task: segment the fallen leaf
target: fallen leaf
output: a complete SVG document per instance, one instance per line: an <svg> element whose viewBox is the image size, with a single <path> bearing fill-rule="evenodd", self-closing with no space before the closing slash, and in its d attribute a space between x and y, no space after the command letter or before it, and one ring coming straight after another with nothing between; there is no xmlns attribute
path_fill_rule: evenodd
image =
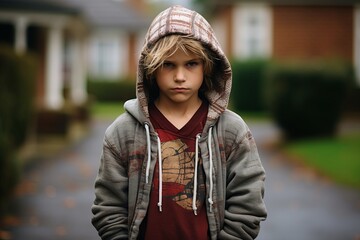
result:
<svg viewBox="0 0 360 240"><path fill-rule="evenodd" d="M34 226L38 226L39 224L39 220L37 216L31 216L29 220L30 224L30 225Z"/></svg>
<svg viewBox="0 0 360 240"><path fill-rule="evenodd" d="M12 215L6 215L8 216L4 216L1 220L1 222L0 220L1 225L9 227L13 227L18 226L22 223L21 222L20 218L17 217Z"/></svg>
<svg viewBox="0 0 360 240"><path fill-rule="evenodd" d="M12 238L12 236L10 232L6 231L0 230L0 239L3 240L11 240Z"/></svg>
<svg viewBox="0 0 360 240"><path fill-rule="evenodd" d="M55 230L56 235L60 236L64 236L67 235L67 229L63 226L57 226Z"/></svg>
<svg viewBox="0 0 360 240"><path fill-rule="evenodd" d="M34 194L36 192L37 186L35 182L27 180L25 180L21 182L16 186L14 193L15 193L15 196L20 197L25 195Z"/></svg>
<svg viewBox="0 0 360 240"><path fill-rule="evenodd" d="M64 206L67 208L74 208L76 206L76 202L73 198L69 197L67 198L65 198L64 201Z"/></svg>
<svg viewBox="0 0 360 240"><path fill-rule="evenodd" d="M56 188L53 186L50 185L46 187L45 190L45 195L50 198L52 198L56 196Z"/></svg>

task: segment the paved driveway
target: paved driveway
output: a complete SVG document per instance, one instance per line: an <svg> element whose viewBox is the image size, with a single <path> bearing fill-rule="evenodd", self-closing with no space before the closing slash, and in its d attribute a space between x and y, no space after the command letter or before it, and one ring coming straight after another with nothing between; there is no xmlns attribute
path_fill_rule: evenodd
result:
<svg viewBox="0 0 360 240"><path fill-rule="evenodd" d="M356 191L338 186L308 170L290 163L280 154L272 151L266 146L278 136L276 128L268 124L249 124L254 136L257 141L261 158L267 173L265 199L268 211L268 219L263 223L259 237L256 239L263 240L360 240L360 191Z"/></svg>
<svg viewBox="0 0 360 240"><path fill-rule="evenodd" d="M93 199L93 183L96 175L104 132L109 122L96 122L87 138L69 147L56 156L48 159L39 160L34 166L29 167L20 186L17 197L13 204L15 217L7 219L8 239L25 240L54 240L58 239L77 240L83 239L90 240L99 239L90 222L91 214L90 209ZM269 214L267 221L262 223L262 229L258 239L263 240L322 240L341 239L356 240L360 239L360 192L340 187L318 177L313 173L289 164L278 154L264 147L278 135L276 129L269 123L249 124L259 145L259 151L265 168L267 172L266 191L265 198Z"/></svg>

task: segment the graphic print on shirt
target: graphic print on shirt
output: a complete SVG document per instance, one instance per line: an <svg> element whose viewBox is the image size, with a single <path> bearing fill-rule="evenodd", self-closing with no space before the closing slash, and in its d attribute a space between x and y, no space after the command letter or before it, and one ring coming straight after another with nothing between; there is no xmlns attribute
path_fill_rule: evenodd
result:
<svg viewBox="0 0 360 240"><path fill-rule="evenodd" d="M194 181L195 159L195 153L187 151L188 147L180 138L175 140L172 140L162 143L162 164L163 186L163 196L170 198L183 208L188 210L192 210L193 187ZM204 177L201 159L199 157L198 170L198 179L197 202L197 206L204 201L205 195Z"/></svg>

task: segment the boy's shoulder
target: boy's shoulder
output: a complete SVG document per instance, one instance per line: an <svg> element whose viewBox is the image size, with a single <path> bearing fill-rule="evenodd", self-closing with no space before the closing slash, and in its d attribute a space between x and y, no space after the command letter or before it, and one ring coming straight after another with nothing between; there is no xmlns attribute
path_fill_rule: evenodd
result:
<svg viewBox="0 0 360 240"><path fill-rule="evenodd" d="M126 111L125 112L119 115L108 127L106 131L106 135L110 135L116 133L127 131L134 131L137 121L136 120L133 116Z"/></svg>
<svg viewBox="0 0 360 240"><path fill-rule="evenodd" d="M226 109L220 116L218 122L219 127L224 130L226 134L224 135L230 134L231 136L236 135L241 136L245 134L245 133L249 131L249 129L246 123L241 116L234 112L228 109Z"/></svg>
<svg viewBox="0 0 360 240"><path fill-rule="evenodd" d="M240 115L232 111L227 109L223 113L220 117L218 122L218 126L219 136L225 141L225 145L231 145L236 144L240 146L241 144L245 142L249 142L249 140L253 141L251 135L252 137L251 131L247 124L246 123ZM235 148L226 148L226 152L228 150L234 149Z"/></svg>
<svg viewBox="0 0 360 240"><path fill-rule="evenodd" d="M235 124L235 126L240 124L242 127L246 127L246 124L242 117L238 114L228 109L226 109L220 116L219 121L226 125L232 126L232 124Z"/></svg>

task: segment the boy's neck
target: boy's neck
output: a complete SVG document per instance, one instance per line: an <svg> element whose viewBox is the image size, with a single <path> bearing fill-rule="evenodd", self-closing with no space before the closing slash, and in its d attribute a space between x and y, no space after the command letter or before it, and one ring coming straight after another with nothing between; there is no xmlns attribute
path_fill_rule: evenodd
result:
<svg viewBox="0 0 360 240"><path fill-rule="evenodd" d="M203 101L199 98L197 101L191 104L185 103L187 104L180 104L176 103L172 104L167 102L160 101L157 99L154 103L155 105L158 109L177 129L181 129L193 116L200 107Z"/></svg>

